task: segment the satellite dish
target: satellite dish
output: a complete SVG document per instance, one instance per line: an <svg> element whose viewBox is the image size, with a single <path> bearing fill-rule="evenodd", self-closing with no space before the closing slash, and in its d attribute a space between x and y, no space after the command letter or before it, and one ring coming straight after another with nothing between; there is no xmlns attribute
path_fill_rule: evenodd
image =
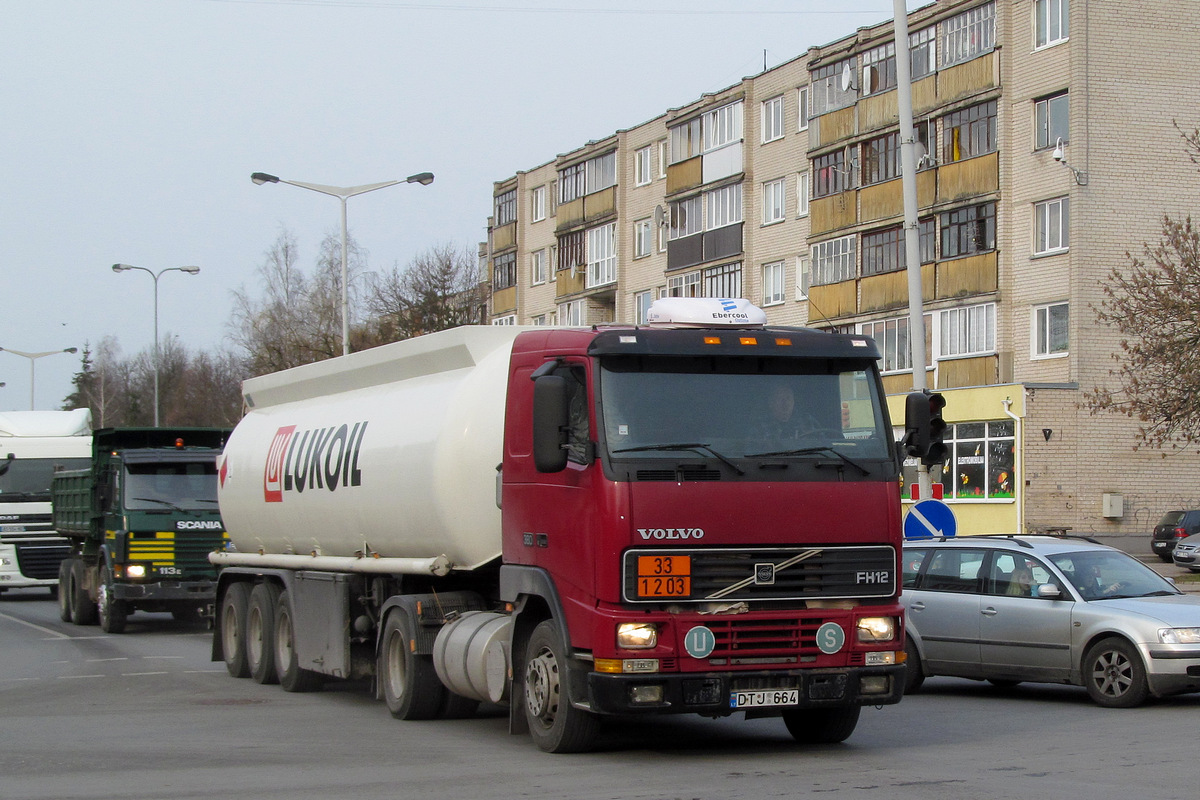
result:
<svg viewBox="0 0 1200 800"><path fill-rule="evenodd" d="M849 91L856 88L854 84L854 70L852 69L850 61L845 61L841 76L841 89L844 91Z"/></svg>
<svg viewBox="0 0 1200 800"><path fill-rule="evenodd" d="M655 206L654 215L654 221L657 226L664 226L668 223L666 209L660 204Z"/></svg>

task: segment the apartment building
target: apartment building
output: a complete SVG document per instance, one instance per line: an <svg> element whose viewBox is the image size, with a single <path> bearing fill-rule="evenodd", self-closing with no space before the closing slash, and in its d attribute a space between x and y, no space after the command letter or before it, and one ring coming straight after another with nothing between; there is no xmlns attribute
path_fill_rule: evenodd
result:
<svg viewBox="0 0 1200 800"><path fill-rule="evenodd" d="M1200 197L1200 171L1189 161L1174 121L1186 130L1200 125L1200 77L1189 56L1200 42L1200 19L1169 0L1128 4L1090 0L941 0L909 13L908 28L918 162L919 248L926 336L927 384L946 395L952 454L940 479L964 533L1059 529L1106 534L1148 532L1162 510L1200 505L1200 456L1136 449L1136 420L1087 412L1083 392L1109 383L1120 336L1095 322L1110 271L1158 240L1162 215L1185 216ZM494 184L495 214L490 221L491 317L495 324L639 323L656 296L738 296L763 306L772 322L867 333L878 341L894 419L901 420L903 395L914 385L909 343L894 26L890 20L809 50L790 61Z"/></svg>

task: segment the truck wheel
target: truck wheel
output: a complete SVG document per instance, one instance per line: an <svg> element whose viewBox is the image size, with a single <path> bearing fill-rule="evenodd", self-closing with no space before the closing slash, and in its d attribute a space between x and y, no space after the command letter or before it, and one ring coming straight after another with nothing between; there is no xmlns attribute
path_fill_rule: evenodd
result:
<svg viewBox="0 0 1200 800"><path fill-rule="evenodd" d="M105 633L118 634L125 630L127 618L127 609L125 603L114 598L107 575L102 575L102 581L98 591L99 595L98 605L100 626Z"/></svg>
<svg viewBox="0 0 1200 800"><path fill-rule="evenodd" d="M71 574L71 590L72 614L74 623L78 625L91 625L97 622L98 613L97 604L91 600L87 593L85 580L87 568L86 564L80 559L72 561Z"/></svg>
<svg viewBox="0 0 1200 800"><path fill-rule="evenodd" d="M415 634L411 622L403 611L395 610L387 617L383 629L377 671L383 697L392 716L404 720L424 720L436 718L441 714L446 691L436 673L431 656L412 653Z"/></svg>
<svg viewBox="0 0 1200 800"><path fill-rule="evenodd" d="M286 692L308 692L320 689L324 679L319 673L299 667L294 642L293 614L290 605L290 593L285 590L278 595L274 623L274 657L279 683Z"/></svg>
<svg viewBox="0 0 1200 800"><path fill-rule="evenodd" d="M1082 665L1082 673L1089 696L1097 705L1110 708L1130 708L1144 703L1149 693L1144 666L1136 649L1123 638L1111 637L1094 644L1086 653Z"/></svg>
<svg viewBox="0 0 1200 800"><path fill-rule="evenodd" d="M250 677L246 648L245 630L250 589L248 583L237 582L229 585L222 599L218 621L224 660L229 674L236 678Z"/></svg>
<svg viewBox="0 0 1200 800"><path fill-rule="evenodd" d="M600 727L598 718L591 713L577 709L570 704L566 684L566 658L557 624L552 620L545 620L534 629L527 643L523 687L526 718L531 736L539 748L545 752L560 753L584 752L590 749Z"/></svg>
<svg viewBox="0 0 1200 800"><path fill-rule="evenodd" d="M74 559L66 558L59 565L58 573L59 589L57 596L60 620L69 623L73 621L73 612L71 600L72 596L71 587L71 567Z"/></svg>
<svg viewBox="0 0 1200 800"><path fill-rule="evenodd" d="M272 582L264 582L255 586L250 595L246 616L245 637L246 656L251 677L259 684L271 684L278 683L274 654L274 623L277 610L277 599L281 590Z"/></svg>
<svg viewBox="0 0 1200 800"><path fill-rule="evenodd" d="M823 744L840 743L849 737L855 729L861 712L861 706L824 709L804 709L784 712L783 717L786 727L795 740L807 744Z"/></svg>

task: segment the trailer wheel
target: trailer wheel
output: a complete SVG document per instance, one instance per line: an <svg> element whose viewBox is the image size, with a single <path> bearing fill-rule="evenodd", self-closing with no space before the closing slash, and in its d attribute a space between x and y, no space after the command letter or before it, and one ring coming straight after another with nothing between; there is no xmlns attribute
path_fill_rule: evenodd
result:
<svg viewBox="0 0 1200 800"><path fill-rule="evenodd" d="M431 656L413 653L415 634L412 623L403 611L397 610L389 614L383 628L377 671L383 697L392 716L404 720L426 720L438 717L442 712L446 690L437 676Z"/></svg>
<svg viewBox="0 0 1200 800"><path fill-rule="evenodd" d="M323 676L319 673L300 667L295 650L293 615L289 591L283 590L277 598L274 622L274 657L279 683L286 692L307 692L319 690L323 683Z"/></svg>
<svg viewBox="0 0 1200 800"><path fill-rule="evenodd" d="M783 712L783 718L787 729L796 741L807 744L825 744L840 743L849 737L855 729L861 712L861 706L823 709L802 709Z"/></svg>
<svg viewBox="0 0 1200 800"><path fill-rule="evenodd" d="M101 571L101 582L98 589L99 597L98 605L100 626L104 632L115 634L121 633L125 630L128 613L125 603L113 597L111 590L108 569Z"/></svg>
<svg viewBox="0 0 1200 800"><path fill-rule="evenodd" d="M97 605L89 597L86 588L86 574L87 566L80 558L72 561L71 574L71 589L72 615L74 623L78 625L91 625L97 622L98 612Z"/></svg>
<svg viewBox="0 0 1200 800"><path fill-rule="evenodd" d="M274 627L280 590L274 583L264 582L255 586L250 595L246 614L245 639L246 658L250 675L258 684L273 684L279 681L276 668L274 641Z"/></svg>
<svg viewBox="0 0 1200 800"><path fill-rule="evenodd" d="M218 617L223 655L228 674L236 678L245 678L251 676L246 651L245 630L250 589L248 583L236 582L229 585L222 599Z"/></svg>
<svg viewBox="0 0 1200 800"><path fill-rule="evenodd" d="M527 643L523 687L525 714L531 736L539 748L546 752L557 753L583 752L589 750L599 730L599 720L594 714L573 707L569 701L566 684L566 654L563 649L559 628L553 620L545 620L534 629Z"/></svg>
<svg viewBox="0 0 1200 800"><path fill-rule="evenodd" d="M66 557L59 565L58 573L59 589L57 596L60 620L69 623L73 621L71 582L71 569L74 559Z"/></svg>

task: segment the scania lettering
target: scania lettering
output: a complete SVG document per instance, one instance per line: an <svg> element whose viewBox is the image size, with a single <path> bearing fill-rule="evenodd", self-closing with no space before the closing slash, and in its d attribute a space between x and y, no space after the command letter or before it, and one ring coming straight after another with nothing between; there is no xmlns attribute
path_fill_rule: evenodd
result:
<svg viewBox="0 0 1200 800"><path fill-rule="evenodd" d="M61 619L81 625L99 623L106 633L124 632L129 615L137 611L170 612L176 619L191 620L210 612L215 595L216 570L208 561L208 553L224 546L225 536L217 505L216 457L230 431L211 428L106 428L95 431L88 468L57 473L53 480L54 520L57 528L71 540L71 555L61 563L59 603Z"/></svg>
<svg viewBox="0 0 1200 800"><path fill-rule="evenodd" d="M87 408L70 411L21 411L0 413L0 593L15 588L44 587L57 594L59 565L70 551L70 542L53 529L51 511L51 480L56 470L81 468L89 463L91 451L91 414Z"/></svg>
<svg viewBox="0 0 1200 800"><path fill-rule="evenodd" d="M901 537L898 460L877 369L878 348L866 337L766 325L764 312L743 300L668 298L651 306L648 325L581 328L470 327L441 332L245 381L246 414L235 428L218 465L220 509L231 543L209 557L220 568L213 653L232 675L306 692L332 679L369 679L393 716L407 720L466 716L482 702L507 706L511 732L526 732L548 752L586 751L606 719L683 714L778 717L801 742L838 742L852 734L862 707L887 706L902 697L904 642L896 567Z"/></svg>

